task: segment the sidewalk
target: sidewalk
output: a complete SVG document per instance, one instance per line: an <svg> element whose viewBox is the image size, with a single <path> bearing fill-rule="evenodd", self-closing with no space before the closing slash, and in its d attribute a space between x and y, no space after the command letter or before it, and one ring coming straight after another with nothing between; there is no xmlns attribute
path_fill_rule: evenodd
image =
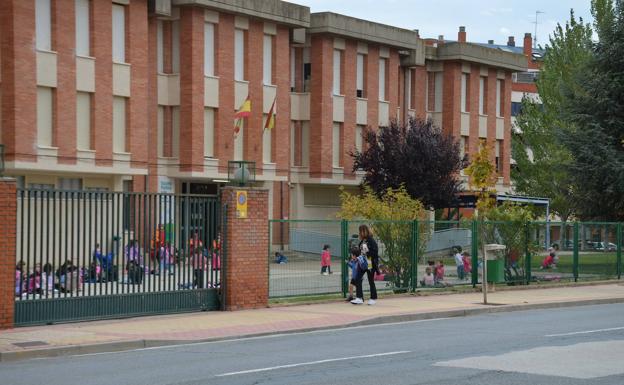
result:
<svg viewBox="0 0 624 385"><path fill-rule="evenodd" d="M539 289L498 291L488 295L489 302L498 306L481 305L482 293L417 296L399 296L380 299L375 306L360 305L356 306L341 301L309 305L286 306L233 312L205 312L111 320L19 328L0 332L0 361L11 361L31 358L137 349L145 347L169 345L252 336L333 328L357 324L367 324L444 317L464 316L484 313L568 306L624 302L624 284L613 283L604 285Z"/></svg>

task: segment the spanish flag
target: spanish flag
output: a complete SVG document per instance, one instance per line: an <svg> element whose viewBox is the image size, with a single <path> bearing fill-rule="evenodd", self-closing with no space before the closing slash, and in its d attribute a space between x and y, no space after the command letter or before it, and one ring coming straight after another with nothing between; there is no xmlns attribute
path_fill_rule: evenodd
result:
<svg viewBox="0 0 624 385"><path fill-rule="evenodd" d="M276 105L276 97L271 107L264 126L264 130L269 130L273 129L275 125Z"/></svg>
<svg viewBox="0 0 624 385"><path fill-rule="evenodd" d="M243 125L245 119L251 115L251 102L248 96L235 114L234 131L234 137L236 138L240 131Z"/></svg>

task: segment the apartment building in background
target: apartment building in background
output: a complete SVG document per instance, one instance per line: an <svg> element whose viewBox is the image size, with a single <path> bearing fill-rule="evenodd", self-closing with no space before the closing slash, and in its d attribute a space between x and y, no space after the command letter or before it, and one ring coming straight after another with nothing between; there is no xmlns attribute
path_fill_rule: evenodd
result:
<svg viewBox="0 0 624 385"><path fill-rule="evenodd" d="M483 138L494 148L493 158L499 174L498 191L509 191L511 120L515 73L527 72L527 58L520 52L466 42L466 30L461 26L457 41L421 38L417 32L328 12L310 14L309 8L277 0L69 0L5 0L0 3L0 138L5 147L6 174L17 178L22 187L215 194L228 176L228 160L255 161L257 185L269 189L271 218L326 219L339 209L339 186L355 190L362 176L352 170L351 149L362 149L362 131L387 125L391 119L429 118L460 141L462 154L473 154ZM235 114L248 98L252 109L235 137L234 126ZM271 129L263 129L273 108L275 122Z"/></svg>

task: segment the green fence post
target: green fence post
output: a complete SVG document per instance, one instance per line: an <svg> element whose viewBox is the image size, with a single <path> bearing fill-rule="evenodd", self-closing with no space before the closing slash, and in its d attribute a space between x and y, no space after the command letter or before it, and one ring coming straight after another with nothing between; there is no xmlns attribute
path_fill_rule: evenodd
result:
<svg viewBox="0 0 624 385"><path fill-rule="evenodd" d="M348 221L343 219L341 222L341 285L343 298L346 298L348 289L348 270L346 260L349 254L348 245Z"/></svg>
<svg viewBox="0 0 624 385"><path fill-rule="evenodd" d="M621 279L622 267L622 223L618 223L617 226L617 232L616 236L617 242L617 272L618 280Z"/></svg>
<svg viewBox="0 0 624 385"><path fill-rule="evenodd" d="M578 246L579 240L579 223L575 221L573 228L574 247L573 248L573 271L574 281L576 282L578 281L579 265L579 244Z"/></svg>
<svg viewBox="0 0 624 385"><path fill-rule="evenodd" d="M417 283L417 269L418 253L419 241L418 220L413 220L411 225L412 229L411 234L412 239L411 256L411 267L410 271L411 287L411 291L414 292L416 291Z"/></svg>
<svg viewBox="0 0 624 385"><path fill-rule="evenodd" d="M478 282L478 253L479 247L478 243L480 238L478 234L479 229L477 220L473 219L471 232L472 238L472 245L471 250L472 256L471 261L472 259L472 272L471 279L473 288L475 288Z"/></svg>
<svg viewBox="0 0 624 385"><path fill-rule="evenodd" d="M525 250L525 276L526 284L528 285L530 284L531 276L531 255L529 249L529 244L530 234L529 223L526 223L525 226L525 246L524 244Z"/></svg>

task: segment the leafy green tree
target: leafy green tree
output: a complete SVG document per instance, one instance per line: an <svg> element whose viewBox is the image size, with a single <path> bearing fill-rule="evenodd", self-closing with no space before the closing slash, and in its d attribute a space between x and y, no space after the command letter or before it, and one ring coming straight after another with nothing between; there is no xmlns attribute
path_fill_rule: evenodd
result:
<svg viewBox="0 0 624 385"><path fill-rule="evenodd" d="M559 139L566 135L572 125L561 112L566 101L563 90L568 89L580 89L577 83L578 73L583 70L591 57L592 37L591 26L583 22L582 18L577 19L571 10L569 21L563 26L558 24L550 39L537 83L540 101L524 97L521 114L517 118L517 128L512 137L512 152L516 165L511 174L517 192L530 196L549 197L551 211L560 217L564 223L574 214L574 191L572 187L573 182L569 168L573 158L568 147Z"/></svg>

